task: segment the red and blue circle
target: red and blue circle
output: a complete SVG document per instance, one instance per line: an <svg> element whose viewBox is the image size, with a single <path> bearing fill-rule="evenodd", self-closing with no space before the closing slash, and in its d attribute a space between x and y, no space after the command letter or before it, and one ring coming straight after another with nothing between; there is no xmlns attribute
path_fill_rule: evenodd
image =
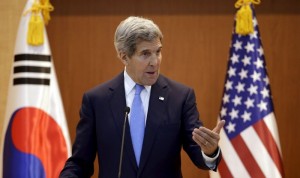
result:
<svg viewBox="0 0 300 178"><path fill-rule="evenodd" d="M34 107L25 107L19 109L14 112L10 120L6 133L4 142L3 165L3 177L8 178L57 178L64 165L65 162L68 156L66 141L63 135L62 130L52 117L42 110Z"/></svg>

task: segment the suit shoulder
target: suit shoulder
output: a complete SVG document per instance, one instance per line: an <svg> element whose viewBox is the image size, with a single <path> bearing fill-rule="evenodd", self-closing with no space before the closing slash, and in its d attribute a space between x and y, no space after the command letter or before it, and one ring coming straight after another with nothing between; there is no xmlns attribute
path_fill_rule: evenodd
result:
<svg viewBox="0 0 300 178"><path fill-rule="evenodd" d="M91 88L85 92L85 94L91 96L104 94L111 90L120 86L120 85L124 85L123 73L121 74L116 76L110 80L107 81L103 83L101 83Z"/></svg>
<svg viewBox="0 0 300 178"><path fill-rule="evenodd" d="M171 88L182 90L193 90L192 88L184 84L169 78L165 76L161 75L161 81Z"/></svg>

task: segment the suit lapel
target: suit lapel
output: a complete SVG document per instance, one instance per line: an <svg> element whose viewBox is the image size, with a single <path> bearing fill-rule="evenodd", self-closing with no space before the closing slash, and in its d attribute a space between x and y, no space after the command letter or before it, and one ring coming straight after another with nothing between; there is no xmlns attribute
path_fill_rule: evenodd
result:
<svg viewBox="0 0 300 178"><path fill-rule="evenodd" d="M116 124L118 132L120 135L121 137L122 131L122 126L124 122L124 109L126 105L125 93L124 86L124 80L122 76L120 75L115 79L114 79L110 87L109 88L111 96L110 97L110 108L113 115L113 118Z"/></svg>
<svg viewBox="0 0 300 178"><path fill-rule="evenodd" d="M146 165L148 159L152 149L152 146L155 140L157 131L161 124L164 120L165 118L163 117L166 110L166 103L168 95L168 91L166 83L161 76L160 76L156 83L151 87L151 93L150 97L149 104L147 119L145 131L143 146L138 174L139 176Z"/></svg>
<svg viewBox="0 0 300 178"><path fill-rule="evenodd" d="M125 92L124 85L124 80L123 73L116 78L109 89L111 93L110 107L113 114L113 118L117 128L117 132L118 132L120 136L120 141L122 138L122 136L125 113L124 110L126 106ZM130 133L130 129L129 127L128 120L127 119L125 138L124 147L124 151L126 151L127 152L123 154L127 154L135 170L137 170L137 165L135 159Z"/></svg>

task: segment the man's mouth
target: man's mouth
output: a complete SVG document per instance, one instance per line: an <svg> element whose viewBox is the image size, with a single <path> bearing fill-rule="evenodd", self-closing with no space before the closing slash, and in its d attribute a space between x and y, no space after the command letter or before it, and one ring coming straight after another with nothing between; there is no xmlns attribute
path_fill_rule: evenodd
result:
<svg viewBox="0 0 300 178"><path fill-rule="evenodd" d="M154 72L145 72L152 75L156 73Z"/></svg>

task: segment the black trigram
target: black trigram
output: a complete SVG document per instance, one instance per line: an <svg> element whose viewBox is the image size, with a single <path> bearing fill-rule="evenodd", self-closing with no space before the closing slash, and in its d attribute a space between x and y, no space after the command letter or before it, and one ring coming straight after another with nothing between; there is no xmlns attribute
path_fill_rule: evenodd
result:
<svg viewBox="0 0 300 178"><path fill-rule="evenodd" d="M13 85L29 84L38 85L50 85L50 75L47 76L49 77L41 77L38 75L28 75L31 74L50 74L51 70L51 57L50 55L30 54L17 54L19 55L15 55L14 62L15 62L14 73ZM46 64L46 66L42 66L41 67L40 62L42 62ZM22 65L18 65L19 62ZM22 61L25 61L23 64ZM30 61L30 63L28 62L27 61Z"/></svg>

